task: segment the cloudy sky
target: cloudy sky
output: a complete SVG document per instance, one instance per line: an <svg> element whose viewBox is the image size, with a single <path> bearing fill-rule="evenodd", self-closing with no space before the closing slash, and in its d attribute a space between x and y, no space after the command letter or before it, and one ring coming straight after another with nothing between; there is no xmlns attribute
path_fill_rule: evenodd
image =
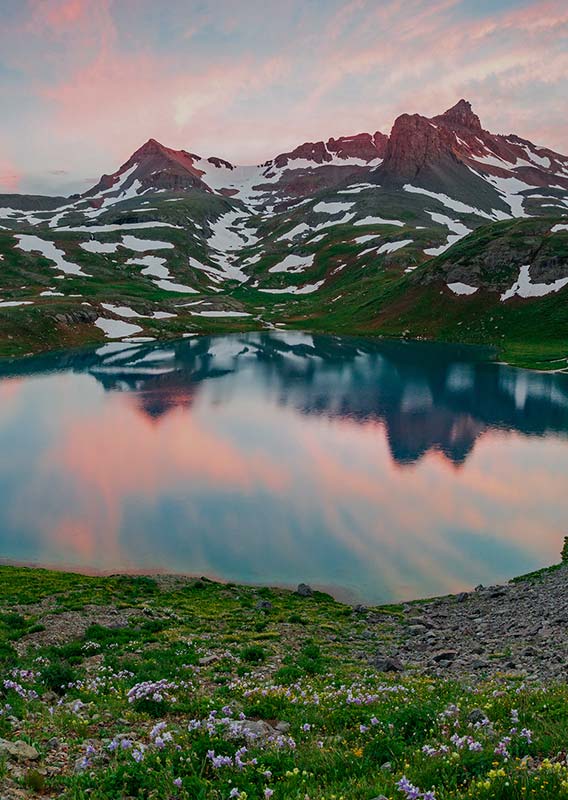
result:
<svg viewBox="0 0 568 800"><path fill-rule="evenodd" d="M153 136L169 146L244 163L258 163L305 141L374 130L389 132L394 118L402 112L439 113L463 97L471 101L485 128L498 133L513 132L567 154L568 5L565 0L166 0L0 0L0 97L3 111L0 129L0 191L63 193L84 190L104 172L113 172L143 142Z"/></svg>

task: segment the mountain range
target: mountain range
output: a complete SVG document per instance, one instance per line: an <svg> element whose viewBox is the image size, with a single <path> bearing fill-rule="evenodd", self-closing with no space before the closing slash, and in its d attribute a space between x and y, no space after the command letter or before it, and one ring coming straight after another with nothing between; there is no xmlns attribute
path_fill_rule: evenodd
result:
<svg viewBox="0 0 568 800"><path fill-rule="evenodd" d="M237 166L219 157L172 149L150 138L121 166L84 193L65 198L0 194L0 354L13 355L107 339L128 339L131 343L211 332L278 327L491 344L509 362L562 370L568 366L568 157L514 135L498 135L487 132L467 101L431 118L407 113L397 118L389 135L376 131L303 144L256 166Z"/></svg>

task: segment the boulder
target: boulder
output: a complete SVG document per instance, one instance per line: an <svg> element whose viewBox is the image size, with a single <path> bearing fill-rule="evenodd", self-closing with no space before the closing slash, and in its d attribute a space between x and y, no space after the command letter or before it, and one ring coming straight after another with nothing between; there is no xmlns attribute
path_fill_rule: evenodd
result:
<svg viewBox="0 0 568 800"><path fill-rule="evenodd" d="M398 657L394 656L385 656L379 653L374 657L373 664L380 672L400 672L404 671L404 665Z"/></svg>
<svg viewBox="0 0 568 800"><path fill-rule="evenodd" d="M4 739L0 739L0 758L2 757L13 758L20 761L36 760L40 757L38 751L32 746L22 740L18 740L14 742L9 741Z"/></svg>

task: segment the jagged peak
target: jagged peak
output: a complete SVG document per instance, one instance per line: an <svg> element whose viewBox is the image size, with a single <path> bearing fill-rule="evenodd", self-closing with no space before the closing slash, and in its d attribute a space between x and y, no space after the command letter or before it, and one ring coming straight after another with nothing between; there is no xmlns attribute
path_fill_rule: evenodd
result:
<svg viewBox="0 0 568 800"><path fill-rule="evenodd" d="M171 148L168 148L157 140L153 138L150 138L132 154L131 159L133 159L139 156L149 155L160 152L165 153L169 152Z"/></svg>
<svg viewBox="0 0 568 800"><path fill-rule="evenodd" d="M474 113L470 102L462 98L455 105L448 109L444 113L433 118L442 121L447 121L464 128L480 130L482 129L481 123L479 117Z"/></svg>

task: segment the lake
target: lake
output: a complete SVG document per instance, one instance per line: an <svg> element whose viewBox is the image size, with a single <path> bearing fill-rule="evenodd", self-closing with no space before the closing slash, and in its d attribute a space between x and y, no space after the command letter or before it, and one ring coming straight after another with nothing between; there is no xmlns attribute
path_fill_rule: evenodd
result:
<svg viewBox="0 0 568 800"><path fill-rule="evenodd" d="M436 595L493 583L558 561L564 535L568 535L568 375L539 374L488 362L485 354L474 349L418 343L389 342L285 332L187 338L175 343L109 343L98 348L0 363L0 558L5 562L104 572L176 572L238 582L291 586L304 581L346 600L374 603Z"/></svg>

